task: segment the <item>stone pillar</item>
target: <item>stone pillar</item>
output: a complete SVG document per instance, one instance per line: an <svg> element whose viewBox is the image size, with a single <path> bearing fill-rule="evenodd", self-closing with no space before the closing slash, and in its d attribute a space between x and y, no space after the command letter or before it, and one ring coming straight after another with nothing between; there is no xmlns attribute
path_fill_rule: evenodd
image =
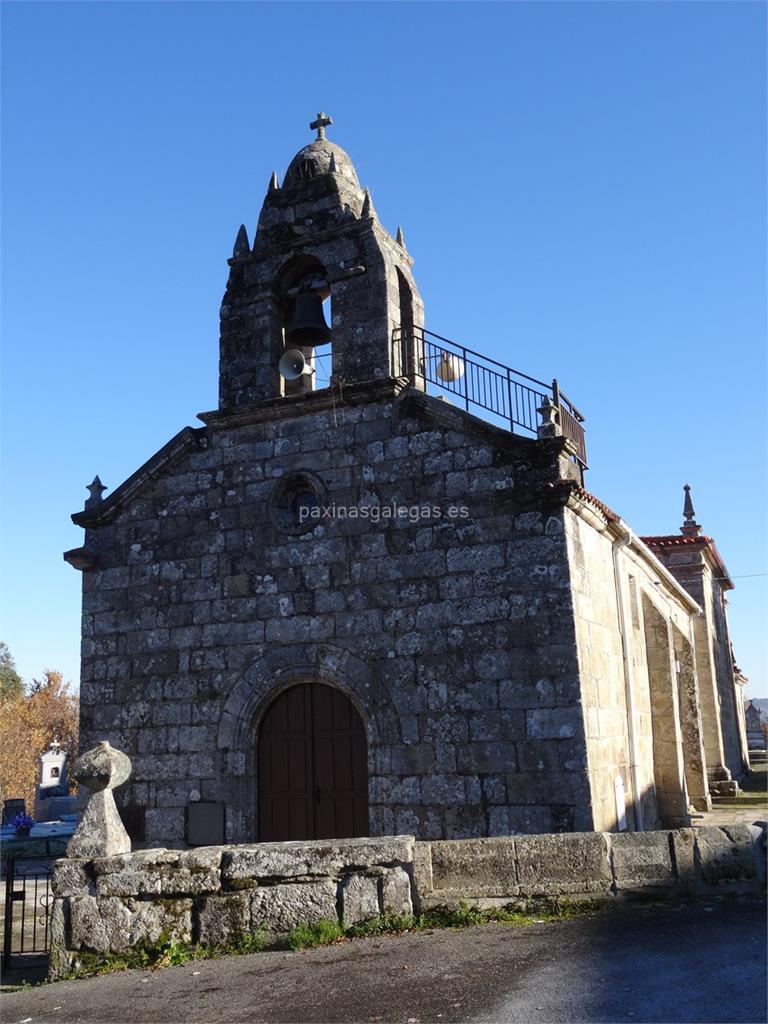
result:
<svg viewBox="0 0 768 1024"><path fill-rule="evenodd" d="M109 857L131 852L131 843L118 812L112 791L129 778L132 766L127 755L111 746L107 741L102 741L95 747L83 754L74 764L73 777L85 788L93 791L82 819L67 847L67 856L71 858L87 859Z"/></svg>
<svg viewBox="0 0 768 1024"><path fill-rule="evenodd" d="M700 811L710 811L711 807L703 745L701 716L694 654L691 644L683 634L673 627L674 647L676 662L677 678L685 777L689 801L693 808Z"/></svg>
<svg viewBox="0 0 768 1024"><path fill-rule="evenodd" d="M710 639L710 625L706 614L695 619L694 628L696 651L696 670L699 683L704 749L708 776L711 783L727 782L731 781L731 773L725 765L725 753L723 739L720 706L715 664Z"/></svg>
<svg viewBox="0 0 768 1024"><path fill-rule="evenodd" d="M673 828L689 826L690 822L688 810L676 669L669 623L648 599L643 599L643 611L651 704L654 774L658 812L662 827Z"/></svg>

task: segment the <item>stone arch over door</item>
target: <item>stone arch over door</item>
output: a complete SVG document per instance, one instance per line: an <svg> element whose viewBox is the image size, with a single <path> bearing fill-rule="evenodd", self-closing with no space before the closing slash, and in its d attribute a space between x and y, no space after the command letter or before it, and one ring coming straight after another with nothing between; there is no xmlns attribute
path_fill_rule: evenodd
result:
<svg viewBox="0 0 768 1024"><path fill-rule="evenodd" d="M338 689L322 682L300 683L283 690L270 704L260 721L257 739L258 841L347 838L368 835L368 746L364 724L352 701Z"/></svg>
<svg viewBox="0 0 768 1024"><path fill-rule="evenodd" d="M227 779L225 797L227 807L226 824L227 842L256 842L258 831L258 771L256 739L263 719L273 701L283 692L298 684L313 683L330 685L350 699L364 724L368 749L369 793L373 795L379 774L386 774L391 744L398 742L400 731L398 718L388 693L366 662L347 651L332 645L306 644L297 643L289 647L274 648L254 662L232 689L221 715L217 738L218 760ZM384 829L381 805L371 800L369 811L369 835L383 834Z"/></svg>

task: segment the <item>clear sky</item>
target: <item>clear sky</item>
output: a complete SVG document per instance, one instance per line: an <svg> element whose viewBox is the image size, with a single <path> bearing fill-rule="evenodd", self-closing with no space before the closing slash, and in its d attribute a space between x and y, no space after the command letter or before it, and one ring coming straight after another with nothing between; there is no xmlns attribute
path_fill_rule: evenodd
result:
<svg viewBox="0 0 768 1024"><path fill-rule="evenodd" d="M386 227L403 226L431 329L545 380L555 376L588 418L589 486L640 534L676 532L682 520L682 484L690 481L699 521L714 538L737 585L730 604L734 646L754 696L767 696L766 659L766 489L766 154L765 4L729 3L4 3L3 8L3 604L1 633L27 680L47 666L78 678L80 576L60 556L83 539L71 520L96 472L113 489L181 428L217 402L218 311L237 228L244 221L251 236L272 169L282 175L295 152L313 137L307 125L320 108L333 114L329 136L348 149Z"/></svg>

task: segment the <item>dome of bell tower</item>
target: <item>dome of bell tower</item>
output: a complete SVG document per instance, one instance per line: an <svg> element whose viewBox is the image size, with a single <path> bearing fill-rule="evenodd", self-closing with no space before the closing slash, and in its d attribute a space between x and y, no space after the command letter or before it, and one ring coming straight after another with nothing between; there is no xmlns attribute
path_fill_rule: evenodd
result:
<svg viewBox="0 0 768 1024"><path fill-rule="evenodd" d="M353 163L348 153L340 146L325 138L319 138L302 148L295 156L288 167L283 184L283 188L293 188L299 186L305 181L327 174L331 174L344 179L359 190L360 184Z"/></svg>

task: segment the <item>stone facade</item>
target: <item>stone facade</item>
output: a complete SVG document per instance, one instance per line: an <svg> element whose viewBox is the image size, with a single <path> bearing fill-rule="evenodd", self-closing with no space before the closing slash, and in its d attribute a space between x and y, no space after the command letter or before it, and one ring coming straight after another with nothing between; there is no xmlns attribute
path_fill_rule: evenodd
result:
<svg viewBox="0 0 768 1024"><path fill-rule="evenodd" d="M708 807L694 634L698 604L612 511L584 490L573 443L565 438L546 401L547 429L529 439L485 422L424 392L421 305L401 231L395 239L383 229L345 151L322 137L296 154L281 188L273 176L252 249L243 227L238 235L221 316L220 409L201 415L204 427L184 429L105 500L97 477L85 510L72 518L86 530L84 545L64 556L83 574L81 741L86 747L105 739L130 755L135 773L118 797L126 816L141 814L144 842L184 846L192 804L224 804L227 842L259 840L262 732L277 698L300 685L325 685L344 695L364 725L368 833L413 833L424 839L686 825L691 807ZM278 372L301 294L331 299L333 373L329 387L315 391L311 374L286 382ZM303 514L329 508L348 511L312 519ZM312 346L300 348L311 364Z"/></svg>
<svg viewBox="0 0 768 1024"><path fill-rule="evenodd" d="M193 434L173 464L148 468L142 494L123 503L119 492L87 517L109 517L104 526L89 527L85 546L97 543L102 567L84 573L82 707L83 745L105 738L129 754L135 767L127 802L146 807L147 841L183 841L185 807L192 791L229 805L229 839L255 839L255 738L261 716L280 689L299 681L326 681L349 695L368 727L371 833L386 834L410 829L431 837L592 827L562 504L544 486L568 471L561 443L524 441L466 417L428 396L375 388L348 392L345 408L275 415ZM439 503L447 513L438 526L403 520L388 526L348 520L291 535L269 514L287 476L311 466L338 505ZM468 519L447 519L452 506L467 502Z"/></svg>

